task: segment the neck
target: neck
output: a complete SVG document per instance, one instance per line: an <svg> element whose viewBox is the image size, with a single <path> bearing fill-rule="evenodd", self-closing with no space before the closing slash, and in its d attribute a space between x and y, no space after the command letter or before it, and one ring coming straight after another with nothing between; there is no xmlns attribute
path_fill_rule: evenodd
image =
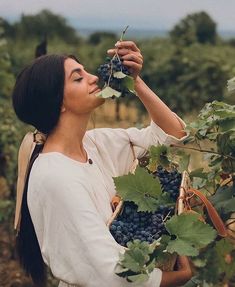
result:
<svg viewBox="0 0 235 287"><path fill-rule="evenodd" d="M90 114L86 114L77 116L69 115L64 115L62 114L58 123L55 129L48 136L43 149L43 153L55 151L60 152L69 157L76 160L83 162L87 162L87 157L86 152L83 146L83 138L86 132L88 123L89 122Z"/></svg>

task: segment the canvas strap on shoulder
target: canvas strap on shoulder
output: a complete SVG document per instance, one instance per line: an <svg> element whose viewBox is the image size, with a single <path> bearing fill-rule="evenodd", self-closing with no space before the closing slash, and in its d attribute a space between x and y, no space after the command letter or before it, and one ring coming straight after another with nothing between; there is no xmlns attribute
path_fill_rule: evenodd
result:
<svg viewBox="0 0 235 287"><path fill-rule="evenodd" d="M189 188L187 191L187 194L193 194L200 198L207 210L209 216L212 222L218 233L221 237L225 237L228 235L226 227L218 213L212 204L206 197L203 193L198 190L193 188Z"/></svg>
<svg viewBox="0 0 235 287"><path fill-rule="evenodd" d="M36 145L42 145L42 147L46 139L45 135L37 131L33 132L35 133L31 132L27 133L24 138L20 146L18 156L18 175L17 182L16 203L15 214L14 225L14 229L19 230L20 221L21 213L21 208L24 188L30 161L32 157L34 150L36 151L38 148L35 150Z"/></svg>

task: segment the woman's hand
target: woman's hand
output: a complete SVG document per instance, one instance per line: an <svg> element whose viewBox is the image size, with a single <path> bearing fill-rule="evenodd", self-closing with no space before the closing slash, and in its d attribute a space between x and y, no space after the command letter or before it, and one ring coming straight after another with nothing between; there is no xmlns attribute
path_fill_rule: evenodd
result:
<svg viewBox="0 0 235 287"><path fill-rule="evenodd" d="M111 49L106 52L111 56L113 56L117 52L119 56L125 66L129 69L131 76L135 79L136 79L140 72L142 68L143 62L143 57L140 51L134 42L130 41L118 41L115 45L115 49Z"/></svg>
<svg viewBox="0 0 235 287"><path fill-rule="evenodd" d="M179 256L177 259L177 270L179 271L183 271L185 275L185 280L189 280L192 276L192 272L188 258L185 256Z"/></svg>
<svg viewBox="0 0 235 287"><path fill-rule="evenodd" d="M165 272L162 273L162 278L161 282L160 287L172 287L181 286L185 284L186 282L190 280L192 276L192 272L188 258L184 256L179 256L177 259L177 271L173 271Z"/></svg>

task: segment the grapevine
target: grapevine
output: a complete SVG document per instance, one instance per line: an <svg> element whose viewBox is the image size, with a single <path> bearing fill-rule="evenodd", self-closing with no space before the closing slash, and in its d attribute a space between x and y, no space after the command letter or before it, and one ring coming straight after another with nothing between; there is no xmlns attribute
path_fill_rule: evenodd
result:
<svg viewBox="0 0 235 287"><path fill-rule="evenodd" d="M117 192L124 202L122 210L110 226L110 231L117 242L126 247L126 252L120 255L120 259L116 267L116 274L131 282L143 282L148 280L150 274L157 265L161 267L175 254L188 256L192 263L195 276L185 286L192 286L196 287L211 286L219 287L226 286L235 286L235 278L234 274L235 266L235 143L235 106L215 101L206 105L201 111L196 121L189 124L186 129L189 135L183 144L175 146L152 146L145 160L145 164L137 168L135 175L131 174L114 179ZM176 202L181 178L181 173L186 170L191 180L192 187L200 190L214 206L222 219L227 229L224 237L219 236L213 227L212 222L201 201L193 197L187 202L190 206L190 212L174 215L173 208ZM194 170L188 169L192 164L192 159L191 151L200 153L204 158L204 166L207 162L207 168L200 167ZM234 80L229 82L231 92L234 91Z"/></svg>

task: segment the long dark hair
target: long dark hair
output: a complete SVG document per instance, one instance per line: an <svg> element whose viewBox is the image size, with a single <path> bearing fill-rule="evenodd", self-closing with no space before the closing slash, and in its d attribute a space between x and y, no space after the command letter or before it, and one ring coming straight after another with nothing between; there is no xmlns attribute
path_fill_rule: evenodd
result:
<svg viewBox="0 0 235 287"><path fill-rule="evenodd" d="M37 157L41 151L43 147L42 143L41 145L36 145L32 154L28 168L24 189L23 194L21 212L20 230L19 231L16 238L16 249L19 259L21 265L25 271L27 275L30 275L34 283L37 287L41 287L46 286L47 273L46 266L43 260L33 223L30 214L27 202L28 187L28 183L31 169L34 162Z"/></svg>
<svg viewBox="0 0 235 287"><path fill-rule="evenodd" d="M14 109L19 119L24 122L33 126L43 133L48 134L53 130L58 122L63 101L65 72L64 69L64 63L67 58L71 58L79 62L74 56L54 55L46 55L34 60L34 62L22 70L16 80L12 96ZM20 229L16 238L16 247L20 262L27 274L31 276L36 286L46 286L46 267L43 260L33 223L30 214L27 202L28 181L31 168L34 161L42 149L43 145L36 145L30 161L28 169L23 195L21 211L21 216Z"/></svg>

